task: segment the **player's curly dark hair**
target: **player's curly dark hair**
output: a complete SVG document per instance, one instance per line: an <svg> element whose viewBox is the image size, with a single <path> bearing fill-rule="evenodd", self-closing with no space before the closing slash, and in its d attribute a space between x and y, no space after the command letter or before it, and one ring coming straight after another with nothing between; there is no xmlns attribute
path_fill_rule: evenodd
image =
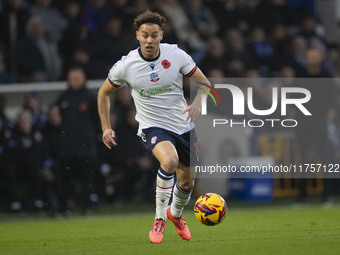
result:
<svg viewBox="0 0 340 255"><path fill-rule="evenodd" d="M166 22L166 20L163 16L156 12L152 12L148 10L147 11L141 14L134 19L134 26L136 27L137 31L141 25L146 24L156 24L163 28Z"/></svg>

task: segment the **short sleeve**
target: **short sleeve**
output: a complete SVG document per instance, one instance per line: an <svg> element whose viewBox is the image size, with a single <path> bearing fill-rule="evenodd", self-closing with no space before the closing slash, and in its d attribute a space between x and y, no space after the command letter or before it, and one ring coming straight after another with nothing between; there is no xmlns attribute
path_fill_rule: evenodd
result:
<svg viewBox="0 0 340 255"><path fill-rule="evenodd" d="M181 64L181 68L180 70L182 74L188 77L192 76L195 72L197 69L197 67L191 56L186 53L186 52L179 48L177 50L178 53L177 53L179 60Z"/></svg>
<svg viewBox="0 0 340 255"><path fill-rule="evenodd" d="M118 88L123 85L126 84L124 76L124 65L122 60L120 60L114 64L110 70L108 75L108 79L111 85L114 87Z"/></svg>

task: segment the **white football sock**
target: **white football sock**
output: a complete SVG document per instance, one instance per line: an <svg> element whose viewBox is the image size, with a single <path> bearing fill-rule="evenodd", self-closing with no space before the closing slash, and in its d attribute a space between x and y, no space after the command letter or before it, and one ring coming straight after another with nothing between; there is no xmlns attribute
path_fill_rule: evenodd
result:
<svg viewBox="0 0 340 255"><path fill-rule="evenodd" d="M191 196L191 191L185 191L179 188L177 181L176 183L173 190L173 198L170 209L171 215L176 218L180 218L182 215L183 210L189 201Z"/></svg>
<svg viewBox="0 0 340 255"><path fill-rule="evenodd" d="M172 190L174 183L174 173L171 174L166 172L160 167L158 170L156 184L156 210L155 219L162 219L166 221L166 211L171 196Z"/></svg>

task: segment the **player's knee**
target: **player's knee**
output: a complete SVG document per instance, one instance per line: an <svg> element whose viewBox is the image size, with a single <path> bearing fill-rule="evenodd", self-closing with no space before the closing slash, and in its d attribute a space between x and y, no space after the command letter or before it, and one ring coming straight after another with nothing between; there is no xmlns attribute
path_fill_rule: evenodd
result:
<svg viewBox="0 0 340 255"><path fill-rule="evenodd" d="M178 165L178 157L176 156L170 156L168 157L161 162L161 165L164 170L169 173L171 173L175 172L176 168Z"/></svg>
<svg viewBox="0 0 340 255"><path fill-rule="evenodd" d="M191 191L193 189L194 185L194 179L187 179L185 180L178 180L178 184L181 189L185 191Z"/></svg>

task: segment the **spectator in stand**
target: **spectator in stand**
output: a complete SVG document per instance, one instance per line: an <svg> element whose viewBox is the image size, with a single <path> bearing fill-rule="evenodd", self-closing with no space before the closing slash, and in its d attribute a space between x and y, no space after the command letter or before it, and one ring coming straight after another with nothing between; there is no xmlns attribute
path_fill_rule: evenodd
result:
<svg viewBox="0 0 340 255"><path fill-rule="evenodd" d="M8 183L6 183L6 174L8 171L8 152L9 140L11 139L12 133L9 129L7 129L4 127L2 119L0 117L0 190L1 192L0 196L0 200L2 199L4 202L6 199L6 190L8 190L8 186L7 188ZM0 206L1 208L1 204L0 202Z"/></svg>
<svg viewBox="0 0 340 255"><path fill-rule="evenodd" d="M231 59L235 58L239 59L243 61L249 61L249 52L247 52L247 50L245 40L241 33L237 30L235 29L231 29L227 31L226 31L224 36L224 40L227 51L228 58Z"/></svg>
<svg viewBox="0 0 340 255"><path fill-rule="evenodd" d="M12 81L11 77L7 70L4 54L0 48L0 84L2 84L11 83Z"/></svg>
<svg viewBox="0 0 340 255"><path fill-rule="evenodd" d="M62 13L63 12L65 7L71 2L76 2L80 5L84 5L82 4L86 1L84 0L52 0L51 6L56 8L57 9ZM34 0L30 0L32 1Z"/></svg>
<svg viewBox="0 0 340 255"><path fill-rule="evenodd" d="M132 6L131 5L132 9L132 14L133 16L138 15L144 12L150 8L150 4L148 3L151 1L143 0L135 0Z"/></svg>
<svg viewBox="0 0 340 255"><path fill-rule="evenodd" d="M155 174L153 171L153 161L151 155L145 151L136 134L138 130L138 123L135 119L136 113L135 107L131 106L127 112L123 125L117 127L117 131L124 139L123 147L119 148L120 152L121 152L124 166L123 168L125 173L124 183L124 187L121 191L124 196L130 201L137 198L142 199L150 198L154 196L154 185L149 185L154 183ZM139 185L139 189L135 189L138 187ZM130 177L134 176L134 178Z"/></svg>
<svg viewBox="0 0 340 255"><path fill-rule="evenodd" d="M337 71L335 67L335 64L331 60L326 58L327 54L328 54L327 49L328 48L325 48L323 44L321 44L317 41L315 41L311 44L313 45L309 48L314 48L318 50L320 53L322 57L322 63L321 61L322 68L326 70L330 75L331 77L335 77L337 73Z"/></svg>
<svg viewBox="0 0 340 255"><path fill-rule="evenodd" d="M129 1L127 0L107 0L111 8L111 17L114 17L120 19L122 23L122 33L121 37L124 45L126 49L130 49L138 47L138 40L137 42L134 35L135 29L133 22L134 18L141 13L152 7L149 4L150 1L142 0ZM161 2L160 0L155 2Z"/></svg>
<svg viewBox="0 0 340 255"><path fill-rule="evenodd" d="M16 58L16 53L18 41L20 41L25 34L25 30L27 22L29 18L29 12L22 0L5 0L3 2L2 9L0 9L0 42L4 44L4 48L1 50L5 53L6 58L3 59L4 65L8 67L7 71L12 74L12 79L16 80L17 67ZM9 80L7 74L2 74L3 83Z"/></svg>
<svg viewBox="0 0 340 255"><path fill-rule="evenodd" d="M86 76L90 79L94 79L97 75L92 67L92 63L91 60L92 60L88 44L86 44L76 49L72 55L68 58L65 59L64 66L64 76L66 80L67 76L67 73L70 68L74 66L80 66L85 72Z"/></svg>
<svg viewBox="0 0 340 255"><path fill-rule="evenodd" d="M270 77L272 71L276 70L278 67L276 56L272 46L266 37L266 34L263 28L259 27L255 27L252 31L251 35L251 39L249 45L249 50L254 62L258 67L261 73L261 76Z"/></svg>
<svg viewBox="0 0 340 255"><path fill-rule="evenodd" d="M284 0L293 7L296 9L295 13L304 14L314 14L315 12L315 1L305 0Z"/></svg>
<svg viewBox="0 0 340 255"><path fill-rule="evenodd" d="M285 65L281 67L279 73L279 77L281 78L285 78L290 79L295 78L295 72L293 68L289 66Z"/></svg>
<svg viewBox="0 0 340 255"><path fill-rule="evenodd" d="M133 30L134 32L133 23L133 18L134 18L129 12L129 5L128 7L129 1L127 0L108 0L109 3L113 13L112 17L118 17L122 22L123 29L124 31L129 30L127 31Z"/></svg>
<svg viewBox="0 0 340 255"><path fill-rule="evenodd" d="M218 79L225 78L225 75L222 69L218 68L213 68L208 70L207 71L207 77L215 79Z"/></svg>
<svg viewBox="0 0 340 255"><path fill-rule="evenodd" d="M231 59L229 62L228 60L227 73L226 75L229 77L242 77L244 73L245 69L245 63L239 59L238 59L234 58L236 59Z"/></svg>
<svg viewBox="0 0 340 255"><path fill-rule="evenodd" d="M6 106L6 99L4 95L0 94L0 118L2 121L2 125L5 130L9 130L13 128L13 124L11 120L7 117L5 110Z"/></svg>
<svg viewBox="0 0 340 255"><path fill-rule="evenodd" d="M70 68L67 74L68 89L60 94L57 100L62 118L61 133L59 144L59 152L58 152L61 168L61 176L63 185L62 192L62 210L65 212L71 209L72 202L76 195L76 184L80 181L81 191L81 205L83 213L87 213L98 201L98 195L96 194L95 183L97 176L96 161L97 153L96 142L99 122L96 99L93 93L86 88L86 77L82 68L75 66Z"/></svg>
<svg viewBox="0 0 340 255"><path fill-rule="evenodd" d="M90 44L90 50L91 48L93 58L91 62L91 68L96 69L97 79L103 77L107 74L113 63L117 62L126 52L122 37L122 23L120 18L108 18L107 22L102 30L96 34Z"/></svg>
<svg viewBox="0 0 340 255"><path fill-rule="evenodd" d="M232 22L234 27L238 29L242 34L248 34L249 30L254 18L253 11L250 9L248 0L236 0L233 18Z"/></svg>
<svg viewBox="0 0 340 255"><path fill-rule="evenodd" d="M64 29L65 29L67 25L67 21L57 9L53 7L51 7L51 0L35 0L34 4L31 8L31 15L34 16L40 16L43 21L45 26L46 34L47 38L53 42L59 42L62 36L62 33Z"/></svg>
<svg viewBox="0 0 340 255"><path fill-rule="evenodd" d="M218 30L218 25L214 18L211 14L208 8L203 4L202 0L187 0L185 6L185 11L192 26L198 33L203 40L207 40L210 36L215 36Z"/></svg>
<svg viewBox="0 0 340 255"><path fill-rule="evenodd" d="M45 204L43 201L42 186L40 175L40 171L42 167L43 153L43 135L38 131L34 131L32 120L29 112L25 111L19 113L16 124L13 130L13 134L8 143L9 150L8 167L6 174L6 181L8 190L7 193L10 203L10 210L17 211L22 209L23 204L27 206L27 209L40 209L44 208ZM22 187L28 188L28 192L19 192ZM26 194L20 198L20 194Z"/></svg>
<svg viewBox="0 0 340 255"><path fill-rule="evenodd" d="M68 56L72 56L76 49L82 44L87 42L88 38L88 30L86 26L85 26L81 17L80 12L81 7L79 1L73 0L68 2L63 10L64 16L67 21L67 27L63 31L62 38L59 44L61 54L65 60Z"/></svg>
<svg viewBox="0 0 340 255"><path fill-rule="evenodd" d="M250 54L247 49L244 38L238 30L234 29L229 29L231 30L226 31L224 39L225 41L225 47L227 50L227 58L228 64L227 75L231 77L242 77L246 66L245 66L247 62L248 66L252 61Z"/></svg>
<svg viewBox="0 0 340 255"><path fill-rule="evenodd" d="M188 51L196 63L200 63L200 60L204 57L205 51L206 46L204 41L200 37L198 33L191 24L185 12L182 7L177 0L166 0L164 1L157 1L156 4L161 13L163 13L171 23L173 25L176 35L179 39L178 45L185 44L181 46L188 49Z"/></svg>
<svg viewBox="0 0 340 255"><path fill-rule="evenodd" d="M43 164L42 177L44 184L44 191L46 199L52 212L52 216L57 217L61 212L61 199L60 195L62 191L62 186L60 176L60 169L59 154L58 147L61 134L61 129L62 119L60 114L60 110L58 105L53 104L48 107L46 123L43 130L43 135L46 146L46 150Z"/></svg>
<svg viewBox="0 0 340 255"><path fill-rule="evenodd" d="M293 41L292 44L292 54L288 59L288 60L287 64L291 66L294 70L296 72L296 76L299 77L305 77L306 73L305 74L306 60L305 55L307 47L307 41L301 36L296 36ZM322 56L322 61L321 65L324 70L328 72L331 76L335 76L336 72L334 67L332 63L328 60L325 57L327 53L327 49L324 44L320 43L320 41L318 40L312 40L311 43L311 47L309 48L313 48L320 52Z"/></svg>
<svg viewBox="0 0 340 255"><path fill-rule="evenodd" d="M120 120L124 120L126 115L127 115L128 110L132 107L130 106L133 105L133 100L129 90L128 87L122 87L122 88L118 90L116 96L115 94L115 99L113 108L114 114L117 118L117 122L116 126L123 126L120 122Z"/></svg>
<svg viewBox="0 0 340 255"><path fill-rule="evenodd" d="M26 36L19 42L18 47L17 57L18 69L20 73L19 80L22 82L33 82L54 80L58 80L61 75L61 59L58 53L57 45L46 37L44 21L39 16L32 16L27 25Z"/></svg>
<svg viewBox="0 0 340 255"><path fill-rule="evenodd" d="M11 38L16 39L20 39L25 33L26 25L29 17L29 13L28 9L24 5L22 0L5 0L0 11L0 36L6 43L6 48L9 49L10 47L10 42ZM14 31L12 29L14 25ZM14 32L14 34L11 33Z"/></svg>
<svg viewBox="0 0 340 255"><path fill-rule="evenodd" d="M260 4L257 7L255 13L255 20L258 25L264 28L266 32L270 32L276 24L282 24L286 26L293 26L298 24L298 17L300 16L295 13L293 8L283 0L262 0Z"/></svg>
<svg viewBox="0 0 340 255"><path fill-rule="evenodd" d="M34 129L37 130L42 131L44 127L46 120L46 116L45 112L41 109L40 96L38 92L36 92L32 91L32 92L27 93L24 98L24 100L23 109L29 111L31 116Z"/></svg>
<svg viewBox="0 0 340 255"><path fill-rule="evenodd" d="M99 155L101 164L101 172L102 174L106 173L105 181L108 181L107 191L111 190L115 190L114 194L112 193L110 199L119 200L122 202L127 202L128 198L124 195L125 187L126 183L125 182L127 177L125 172L126 164L125 155L129 154L123 149L117 148L119 147L113 148L115 152L108 151L106 147L102 142L102 139L100 139L99 147L100 151ZM114 97L113 108L112 106L113 111L111 114L111 121L112 125L120 130L117 134L116 139L126 139L124 131L127 127L127 121L126 121L128 113L133 105L133 101L128 87L122 86L116 93Z"/></svg>
<svg viewBox="0 0 340 255"><path fill-rule="evenodd" d="M322 51L318 49L314 48L311 48L306 50L305 54L306 64L305 69L305 73L300 77L313 78L330 78L332 77L330 72L323 66L324 56Z"/></svg>
<svg viewBox="0 0 340 255"><path fill-rule="evenodd" d="M168 22L163 26L164 36L162 41L163 43L176 44L180 44L180 42L177 36L173 26L171 23L172 22ZM181 47L181 45L178 46Z"/></svg>
<svg viewBox="0 0 340 255"><path fill-rule="evenodd" d="M47 154L48 158L46 159L50 160L50 166L48 167L51 167L54 174L59 171L59 155L58 146L61 134L62 117L61 116L59 106L55 104L51 104L48 109L46 123L43 130L43 134L45 142L47 145Z"/></svg>
<svg viewBox="0 0 340 255"><path fill-rule="evenodd" d="M84 24L86 25L89 33L89 35L93 35L100 30L104 26L108 19L111 15L111 11L110 7L107 2L107 0L87 0L84 5L82 9L82 16Z"/></svg>
<svg viewBox="0 0 340 255"><path fill-rule="evenodd" d="M105 182L115 191L113 198L116 201L122 203L129 203L138 200L144 200L153 197L154 188L153 184L154 180L154 173L152 172L153 162L152 157L144 151L141 143L136 135L138 128L138 123L135 119L136 109L131 103L126 107L124 116L119 122L115 122L116 117L113 117L112 121L116 129L116 140L118 143L120 139L124 139L124 142L119 144L123 146L113 148L114 152L105 150L104 146L101 146L100 159L101 157L101 171L102 173L106 172Z"/></svg>
<svg viewBox="0 0 340 255"><path fill-rule="evenodd" d="M48 48L47 44L48 44L47 40L44 38L44 34L45 30L43 22L40 18L36 17L31 19L27 25L27 34L19 43L17 57L18 69L20 73L19 81L23 82L26 81L43 81L47 80L46 68L43 56L41 51L41 47L42 46L38 47L36 42L41 38L41 42L43 42L46 47L43 48Z"/></svg>
<svg viewBox="0 0 340 255"><path fill-rule="evenodd" d="M324 37L323 36L324 31L323 27L319 24L318 26L315 19L316 18L312 15L305 15L302 20L301 23L301 30L299 34L301 36L306 40L307 44L308 47L312 47L316 44L320 44L325 48L328 46L326 41Z"/></svg>
<svg viewBox="0 0 340 255"><path fill-rule="evenodd" d="M208 48L207 52L205 56L202 60L200 65L203 72L207 72L207 70L214 68L222 68L224 73L227 73L227 58L225 53L225 49L223 41L219 38L218 37L214 37L209 40L208 44Z"/></svg>
<svg viewBox="0 0 340 255"><path fill-rule="evenodd" d="M235 23L233 23L233 19L234 15L233 15L235 7L235 3L234 1L226 0L209 0L204 2L208 5L218 24L219 29L218 31L218 35L223 35L224 31L235 27Z"/></svg>
<svg viewBox="0 0 340 255"><path fill-rule="evenodd" d="M295 73L296 77L301 77L304 75L306 62L305 56L306 48L307 50L307 45L306 41L303 37L299 36L297 36L292 40L291 47L291 53L286 62L288 62L286 64L291 67L292 67Z"/></svg>
<svg viewBox="0 0 340 255"><path fill-rule="evenodd" d="M271 32L270 41L278 61L279 65L283 64L289 56L290 52L290 47L288 47L291 43L291 41L286 32L286 28L281 24L278 24L274 26L272 31Z"/></svg>
<svg viewBox="0 0 340 255"><path fill-rule="evenodd" d="M245 0L238 0L234 1L226 0L222 0L220 1L209 1L209 6L214 14L214 16L218 22L220 30L219 31L219 35L222 35L226 30L231 29L236 29L243 34L247 34L253 21L253 13L249 6L249 1Z"/></svg>

